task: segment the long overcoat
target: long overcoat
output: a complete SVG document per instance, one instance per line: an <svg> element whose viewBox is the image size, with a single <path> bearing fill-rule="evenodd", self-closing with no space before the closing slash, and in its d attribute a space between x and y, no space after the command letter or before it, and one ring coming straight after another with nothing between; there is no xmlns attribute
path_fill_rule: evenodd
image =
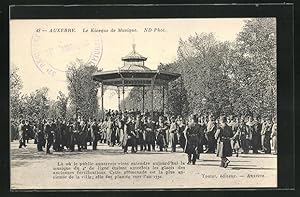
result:
<svg viewBox="0 0 300 197"><path fill-rule="evenodd" d="M199 125L194 123L195 124L188 124L188 125L185 132L186 140L185 149L184 147L184 152L188 154L198 153L199 143Z"/></svg>
<svg viewBox="0 0 300 197"><path fill-rule="evenodd" d="M224 125L220 125L216 132L215 137L217 141L217 156L222 158L224 157L228 157L232 156L231 138L233 137L233 133L231 127L230 127L226 124L222 124Z"/></svg>

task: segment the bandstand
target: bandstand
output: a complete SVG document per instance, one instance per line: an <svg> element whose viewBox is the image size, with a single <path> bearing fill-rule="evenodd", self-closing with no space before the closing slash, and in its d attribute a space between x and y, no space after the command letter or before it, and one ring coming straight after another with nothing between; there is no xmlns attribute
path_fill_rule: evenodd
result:
<svg viewBox="0 0 300 197"><path fill-rule="evenodd" d="M145 87L150 87L151 93L151 107L150 111L153 118L154 87L158 86L162 87L163 111L164 113L165 109L165 91L168 92L168 83L180 77L180 74L157 70L152 70L145 66L145 61L148 59L135 51L135 45L133 45L133 49L131 53L126 56L121 58L123 62L123 66L116 70L97 72L93 74L93 80L99 81L101 85L101 108L104 112L103 100L104 92L104 86L113 86L117 87L118 97L119 111L121 110L120 101L120 91L122 92L122 96L123 102L125 102L124 97L125 91L125 87L138 87L142 88L142 112L144 113L145 109L144 105L145 99Z"/></svg>

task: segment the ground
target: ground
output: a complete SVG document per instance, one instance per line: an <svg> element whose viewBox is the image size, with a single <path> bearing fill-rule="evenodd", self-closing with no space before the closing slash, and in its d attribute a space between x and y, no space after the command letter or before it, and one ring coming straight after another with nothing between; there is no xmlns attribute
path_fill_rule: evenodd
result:
<svg viewBox="0 0 300 197"><path fill-rule="evenodd" d="M227 169L219 167L220 163L220 159L214 154L201 154L200 160L197 160L196 165L186 165L187 156L180 147L176 153L166 152L139 152L135 154L124 154L120 146L110 147L104 144L98 145L97 150L92 151L90 145L86 151L78 152L55 152L49 155L44 152L37 152L36 145L31 140L26 149L18 149L18 141L13 141L11 145L11 189L109 189L144 188L223 188L264 187L277 187L277 156L264 154L242 154L238 157L233 156L228 159L232 160ZM102 176L97 177L81 173L77 178L58 179L53 176L53 168L62 166L71 165L71 169L76 173L76 169L72 167L76 162L84 170L88 170L89 166L93 168L99 164L98 168L103 172ZM149 164L150 169L147 173L139 176L130 173L130 177L123 175L126 172L120 168L129 163L129 168L133 162L137 162L137 172ZM104 165L108 163L115 165L114 171L110 165L109 167ZM154 170L153 163L157 164Z"/></svg>

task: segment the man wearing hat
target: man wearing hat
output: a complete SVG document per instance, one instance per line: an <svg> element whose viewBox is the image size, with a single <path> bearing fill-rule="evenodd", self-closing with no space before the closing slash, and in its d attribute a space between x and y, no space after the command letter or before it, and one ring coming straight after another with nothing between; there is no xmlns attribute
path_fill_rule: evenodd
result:
<svg viewBox="0 0 300 197"><path fill-rule="evenodd" d="M73 126L72 132L71 135L71 151L74 151L75 149L75 145L77 145L78 149L78 151L82 151L82 149L79 136L80 128L80 122L78 121L74 121Z"/></svg>
<svg viewBox="0 0 300 197"><path fill-rule="evenodd" d="M195 165L196 160L198 157L199 136L198 131L199 127L197 127L197 119L196 115L192 115L189 117L189 121L184 131L184 135L186 139L186 143L185 146L184 151L188 156L188 163L186 164L191 164Z"/></svg>
<svg viewBox="0 0 300 197"><path fill-rule="evenodd" d="M253 153L258 153L258 151L260 148L261 131L261 125L259 121L259 117L258 116L254 116L252 123L252 144ZM250 122L252 120L251 118ZM250 124L251 126L251 123L249 123Z"/></svg>
<svg viewBox="0 0 300 197"><path fill-rule="evenodd" d="M148 116L147 121L145 125L146 137L146 139L147 151L151 151L151 146L152 148L152 150L155 151L155 124L152 120L150 116L149 118Z"/></svg>
<svg viewBox="0 0 300 197"><path fill-rule="evenodd" d="M124 127L125 134L124 139L124 153L127 153L128 147L128 146L132 146L131 151L132 153L136 153L136 140L135 125L135 121L133 117L131 116L129 116L127 121Z"/></svg>
<svg viewBox="0 0 300 197"><path fill-rule="evenodd" d="M39 120L38 124L37 125L36 139L37 141L37 150L39 151L43 151L43 147L45 147L45 139L44 130L43 132L44 125L42 120Z"/></svg>
<svg viewBox="0 0 300 197"><path fill-rule="evenodd" d="M96 150L97 148L97 144L100 136L99 131L99 126L97 122L97 119L93 119L95 120L91 123L91 136L93 148L93 150Z"/></svg>
<svg viewBox="0 0 300 197"><path fill-rule="evenodd" d="M136 117L135 126L134 124L135 128L136 140L136 145L135 150L138 150L138 145L140 145L140 150L143 151L144 147L144 143L143 134L142 125L141 118L139 114L137 114Z"/></svg>
<svg viewBox="0 0 300 197"><path fill-rule="evenodd" d="M232 151L231 142L233 135L233 133L231 127L226 124L226 120L227 121L225 116L221 116L220 119L220 123L218 128L215 134L215 138L217 141L217 156L221 158L221 162L220 167L222 167L226 168L230 162L227 158L228 157L232 156Z"/></svg>
<svg viewBox="0 0 300 197"><path fill-rule="evenodd" d="M50 154L50 147L53 145L54 141L54 124L52 124L52 120L49 119L47 123L46 122L44 130L46 142L46 154Z"/></svg>
<svg viewBox="0 0 300 197"><path fill-rule="evenodd" d="M159 148L159 151L163 151L164 148L167 152L166 143L166 138L165 140L167 130L168 128L165 122L164 121L164 117L162 116L160 116L157 124L157 133L156 142Z"/></svg>
<svg viewBox="0 0 300 197"><path fill-rule="evenodd" d="M246 124L244 117L245 116L242 116L240 121L239 128L238 127L240 134L241 146L243 150L243 152L241 153L248 154L250 149L251 144L252 134L249 129L249 128Z"/></svg>
<svg viewBox="0 0 300 197"><path fill-rule="evenodd" d="M178 129L178 139L180 146L180 147L184 149L185 145L185 139L183 131L185 130L185 126L184 121L182 117L179 117L177 121Z"/></svg>
<svg viewBox="0 0 300 197"><path fill-rule="evenodd" d="M27 140L27 145L29 142L30 134L32 129L29 123L29 121L30 120L26 119L25 123L25 127L24 125L25 129L24 135L26 142Z"/></svg>

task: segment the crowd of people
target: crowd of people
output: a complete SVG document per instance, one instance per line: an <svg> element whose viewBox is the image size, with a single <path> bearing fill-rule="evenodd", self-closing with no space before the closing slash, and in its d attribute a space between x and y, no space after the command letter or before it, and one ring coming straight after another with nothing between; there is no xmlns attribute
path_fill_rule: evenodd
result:
<svg viewBox="0 0 300 197"><path fill-rule="evenodd" d="M262 117L249 115L245 116L233 115L223 115L216 117L212 114L193 114L186 119L180 116L171 116L156 112L153 115L148 112L142 113L138 111L128 111L120 112L111 110L107 110L103 119L88 119L80 117L69 120L61 119L48 119L33 121L22 119L17 129L19 141L19 148L26 147L26 143L30 139L34 139L34 143L37 144L37 151L44 151L48 154L52 153L50 149L57 152L68 151L81 151L92 145L92 150L96 150L98 143L104 143L110 146L120 146L125 154L129 152L134 153L141 151L165 151L176 152L179 147L188 155L188 164L195 164L196 160L200 158L200 153L216 153L221 159L221 167L227 167L229 162L228 158L234 154L237 158L241 152L245 154L251 153L256 154L260 153L271 154L271 143L274 149L273 154L277 154L277 122L276 117Z"/></svg>

